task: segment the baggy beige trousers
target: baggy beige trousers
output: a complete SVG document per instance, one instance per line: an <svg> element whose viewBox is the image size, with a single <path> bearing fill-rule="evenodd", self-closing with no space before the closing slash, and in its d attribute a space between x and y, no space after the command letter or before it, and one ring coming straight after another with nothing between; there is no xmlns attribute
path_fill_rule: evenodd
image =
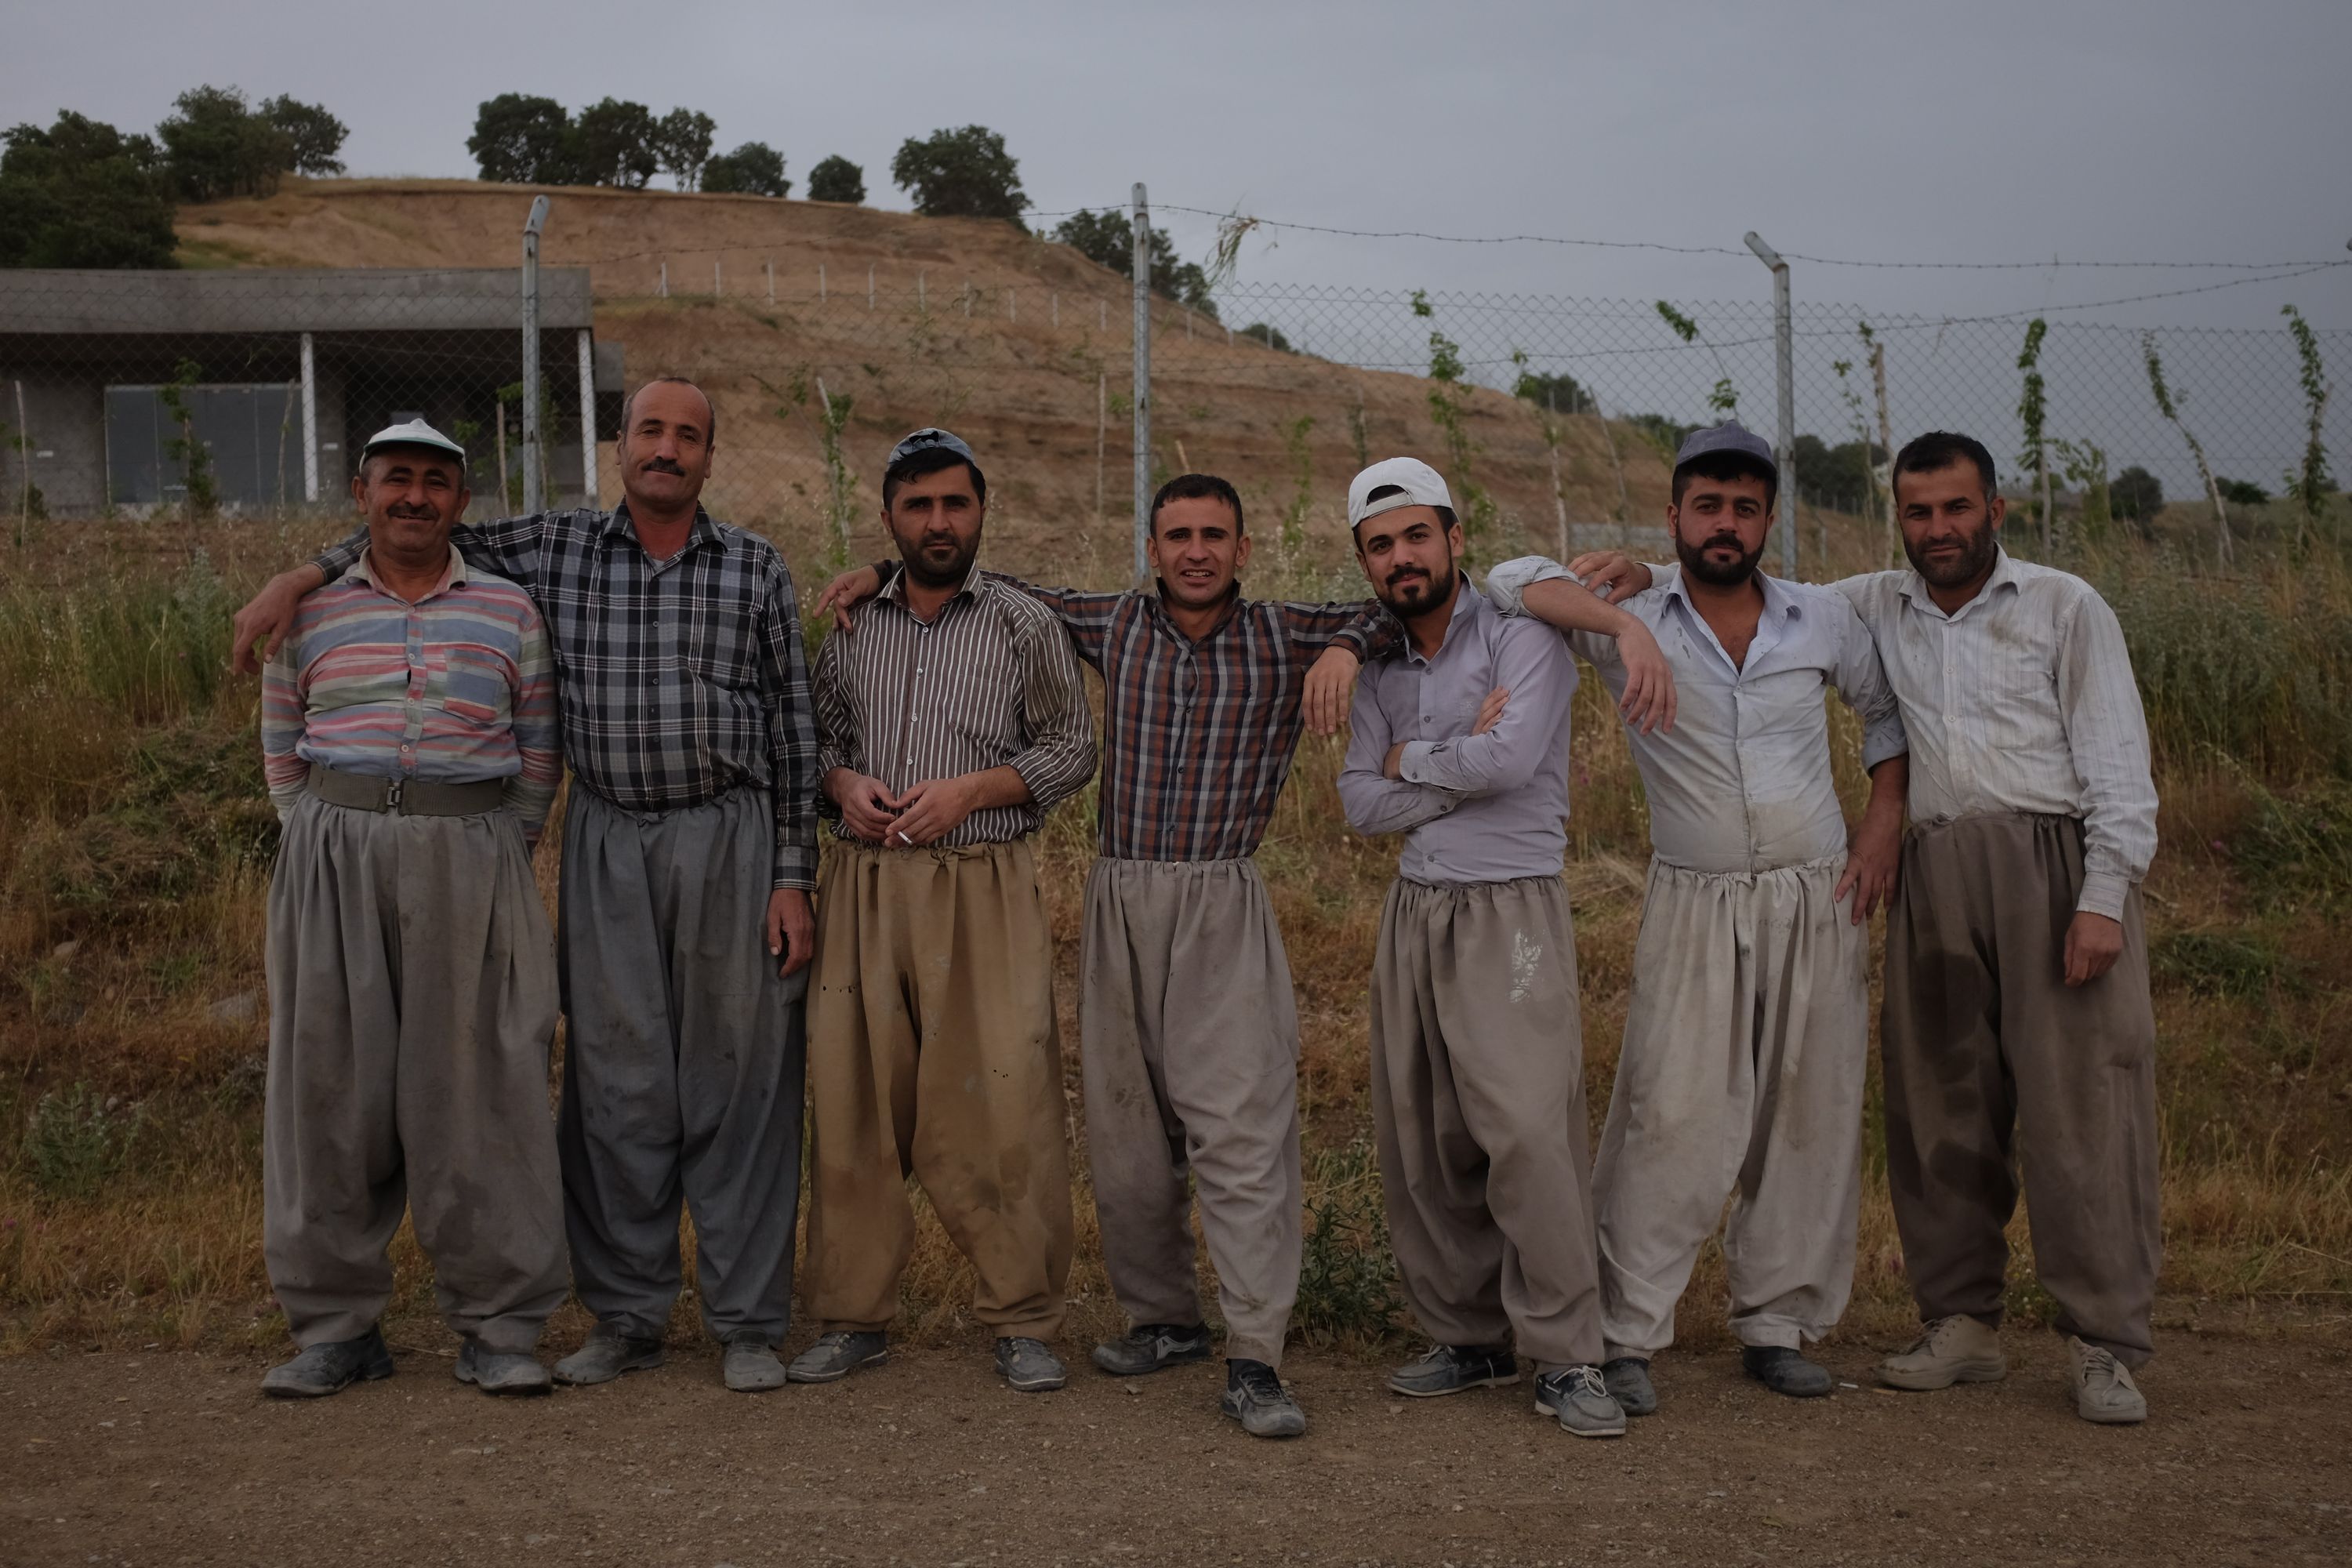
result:
<svg viewBox="0 0 2352 1568"><path fill-rule="evenodd" d="M1254 861L1244 858L1166 864L1105 858L1096 860L1087 886L1080 1022L1087 1143L1106 1266L1116 1298L1133 1323L1199 1323L1201 1314L1187 1172L1197 1186L1202 1228L1217 1274L1228 1356L1278 1365L1300 1273L1303 1202L1296 1090L1298 1032L1288 965L1273 909Z"/></svg>
<svg viewBox="0 0 2352 1568"><path fill-rule="evenodd" d="M1867 1052L1867 932L1833 900L1843 857L1751 874L1712 874L1651 863L1621 1059L1594 1176L1606 1354L1649 1358L1673 1342L1675 1310L1702 1246L1731 1197L1724 1240L1733 1331L1743 1345L1798 1347L1825 1335L1850 1300L1854 1258L1861 1119Z"/></svg>
<svg viewBox="0 0 2352 1568"><path fill-rule="evenodd" d="M1923 1320L1965 1313L1994 1325L2001 1319L2008 1248L2003 1229L2015 1209L2021 1163L2037 1277L2058 1306L2055 1326L2138 1366L2153 1354L2150 1321L2160 1253L2154 1021L2139 893L2134 889L2124 910L2124 952L2106 974L2079 988L2063 984L2063 944L2084 879L2083 827L2074 818L2002 814L1915 828L1904 847L1900 889L1889 925L1882 1037L1890 1189L1907 1272Z"/></svg>
<svg viewBox="0 0 2352 1568"><path fill-rule="evenodd" d="M1425 1331L1441 1344L1515 1345L1546 1370L1600 1362L1602 1349L1573 932L1565 887L1558 877L1437 887L1399 879L1389 892L1380 928L1371 994L1371 1095L1387 1215L1404 1293Z"/></svg>
<svg viewBox="0 0 2352 1568"><path fill-rule="evenodd" d="M358 1338L377 1322L394 1282L387 1248L406 1206L435 1270L437 1302L448 1327L494 1351L529 1352L567 1289L562 1202L547 1073L558 1005L553 944L518 818L506 809L467 816L403 816L341 807L304 794L286 826L269 890L268 972L271 1010L264 1145L264 1245L268 1275L295 1339L304 1346Z"/></svg>
<svg viewBox="0 0 2352 1568"><path fill-rule="evenodd" d="M1050 1339L1061 1329L1074 1237L1061 1058L1051 991L1053 952L1030 844L1022 839L1009 844L892 851L855 845L835 846L820 872L816 968L808 1000L808 1065L813 1151L808 1251L812 1311L826 1330L882 1331L898 1313L899 1279L912 1250L916 1223L905 1180L911 1172L979 1279L973 1316L999 1334Z"/></svg>

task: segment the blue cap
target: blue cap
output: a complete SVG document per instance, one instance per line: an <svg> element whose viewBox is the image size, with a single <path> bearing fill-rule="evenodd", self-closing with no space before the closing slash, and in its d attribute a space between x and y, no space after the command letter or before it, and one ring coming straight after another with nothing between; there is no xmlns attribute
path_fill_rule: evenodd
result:
<svg viewBox="0 0 2352 1568"><path fill-rule="evenodd" d="M1694 430L1684 439L1675 457L1676 468L1697 458L1719 453L1736 453L1755 458L1769 468L1778 469L1773 448L1764 438L1728 418L1718 425Z"/></svg>
<svg viewBox="0 0 2352 1568"><path fill-rule="evenodd" d="M939 427L923 427L906 436L892 449L886 462L886 473L912 458L930 450L944 450L961 458L978 471L980 467L970 446L952 433Z"/></svg>

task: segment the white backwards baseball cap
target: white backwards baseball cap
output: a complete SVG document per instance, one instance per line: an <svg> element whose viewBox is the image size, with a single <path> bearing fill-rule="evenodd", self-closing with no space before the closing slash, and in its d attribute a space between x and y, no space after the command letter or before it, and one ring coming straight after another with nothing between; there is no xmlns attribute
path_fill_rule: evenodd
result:
<svg viewBox="0 0 2352 1568"><path fill-rule="evenodd" d="M362 464L377 450L396 447L421 447L446 452L457 457L462 471L467 462L467 454L463 447L420 418L383 428L369 438L359 455Z"/></svg>
<svg viewBox="0 0 2352 1568"><path fill-rule="evenodd" d="M1370 518L1400 507L1418 505L1453 509L1454 504L1445 480L1429 465L1416 458L1400 457L1382 460L1362 469L1350 482L1348 499L1348 518L1351 531ZM1372 491L1392 486L1402 491L1373 501L1368 499Z"/></svg>

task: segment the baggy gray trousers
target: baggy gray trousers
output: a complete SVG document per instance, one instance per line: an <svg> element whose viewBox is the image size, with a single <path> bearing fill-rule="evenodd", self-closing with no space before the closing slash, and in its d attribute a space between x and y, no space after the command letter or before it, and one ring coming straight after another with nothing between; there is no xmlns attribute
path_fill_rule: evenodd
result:
<svg viewBox="0 0 2352 1568"><path fill-rule="evenodd" d="M1854 1264L1862 1114L1868 1040L1867 932L1834 898L1844 856L1754 873L1703 873L1652 861L1623 1044L1594 1177L1607 1355L1649 1358L1673 1342L1675 1310L1702 1246L1732 1198L1723 1238L1734 1333L1744 1345L1796 1348L1824 1336L1849 1301Z"/></svg>
<svg viewBox="0 0 2352 1568"><path fill-rule="evenodd" d="M1381 921L1372 982L1370 1089L1387 1217L1403 1292L1426 1333L1442 1344L1515 1346L1545 1371L1601 1361L1602 1342L1574 941L1567 890L1557 876L1439 887L1399 878L1391 887Z"/></svg>
<svg viewBox="0 0 2352 1568"><path fill-rule="evenodd" d="M1244 858L1164 864L1105 858L1097 859L1087 886L1080 1020L1087 1143L1106 1269L1119 1304L1135 1324L1201 1321L1187 1170L1197 1186L1202 1232L1217 1273L1228 1356L1278 1365L1301 1268L1302 1197L1297 1092L1298 1033L1289 971L1274 910L1254 862Z"/></svg>
<svg viewBox="0 0 2352 1568"><path fill-rule="evenodd" d="M504 809L470 816L409 816L339 807L306 793L287 823L268 896L268 968L271 1014L264 1143L264 1245L268 1274L295 1340L304 1346L358 1338L377 1322L394 1285L387 1247L406 1206L435 1270L437 1301L447 1325L494 1351L529 1352L564 1292L564 1249L555 1138L547 1106L548 1061L557 1011L552 947L519 819Z"/></svg>
<svg viewBox="0 0 2352 1568"><path fill-rule="evenodd" d="M680 1197L694 1223L701 1321L710 1336L782 1342L789 1325L800 1170L805 1056L802 1003L808 970L783 981L763 937L776 826L768 793L746 788L696 807L641 814L614 806L574 780L566 816L558 934L568 1038L559 1125L566 1223L577 1294L597 1319L637 1338L663 1335L681 1285Z"/></svg>

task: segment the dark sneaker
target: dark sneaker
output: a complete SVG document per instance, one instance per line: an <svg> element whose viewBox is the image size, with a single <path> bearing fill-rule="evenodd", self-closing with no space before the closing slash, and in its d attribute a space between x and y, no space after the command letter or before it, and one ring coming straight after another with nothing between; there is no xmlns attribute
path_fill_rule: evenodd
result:
<svg viewBox="0 0 2352 1568"><path fill-rule="evenodd" d="M1033 1338L1019 1336L1000 1337L995 1343L995 1368L1013 1390L1025 1393L1060 1390L1066 1382L1066 1370L1056 1355L1044 1342Z"/></svg>
<svg viewBox="0 0 2352 1568"><path fill-rule="evenodd" d="M1213 1351L1211 1333L1205 1325L1140 1324L1120 1338L1096 1344L1090 1357L1100 1371L1118 1376L1140 1375L1166 1368L1209 1360Z"/></svg>
<svg viewBox="0 0 2352 1568"><path fill-rule="evenodd" d="M1250 1436L1269 1438L1284 1438L1304 1435L1307 1423L1302 1409L1286 1388L1275 1369L1264 1363L1244 1358L1230 1359L1228 1383L1220 1403L1223 1415L1236 1419Z"/></svg>
<svg viewBox="0 0 2352 1568"><path fill-rule="evenodd" d="M751 1393L768 1392L783 1386L787 1380L787 1370L765 1339L757 1335L732 1339L724 1347L722 1368L723 1384L730 1391Z"/></svg>
<svg viewBox="0 0 2352 1568"><path fill-rule="evenodd" d="M817 1340L791 1362L785 1374L788 1381L803 1384L825 1384L840 1380L856 1370L886 1362L888 1354L887 1337L883 1331L832 1331L820 1334Z"/></svg>
<svg viewBox="0 0 2352 1568"><path fill-rule="evenodd" d="M1824 1368L1810 1361L1795 1349L1771 1346L1746 1346L1741 1352L1744 1373L1777 1394L1797 1398L1822 1397L1833 1392L1833 1376Z"/></svg>
<svg viewBox="0 0 2352 1568"><path fill-rule="evenodd" d="M559 1361L553 1370L554 1380L569 1385L584 1386L609 1383L625 1373L661 1367L667 1356L663 1340L628 1336L612 1323L599 1322L579 1350Z"/></svg>
<svg viewBox="0 0 2352 1568"><path fill-rule="evenodd" d="M1658 1406L1658 1398L1649 1373L1650 1364L1647 1359L1635 1357L1619 1357L1602 1363L1601 1373L1605 1389L1628 1416L1644 1416L1654 1414Z"/></svg>
<svg viewBox="0 0 2352 1568"><path fill-rule="evenodd" d="M1413 1397L1438 1397L1485 1386L1514 1384L1519 1375L1515 1352L1504 1346L1454 1346L1440 1344L1391 1373L1388 1385L1393 1392Z"/></svg>
<svg viewBox="0 0 2352 1568"><path fill-rule="evenodd" d="M2068 1346L2078 1415L2084 1420L2098 1424L2131 1425L2145 1421L2147 1406L2129 1371L2108 1351L2070 1335Z"/></svg>
<svg viewBox="0 0 2352 1568"><path fill-rule="evenodd" d="M352 1340L325 1342L307 1347L293 1358L268 1370L261 1383L264 1394L282 1398L313 1398L331 1395L356 1381L382 1380L394 1374L394 1363L379 1329L372 1328L366 1334Z"/></svg>
<svg viewBox="0 0 2352 1568"><path fill-rule="evenodd" d="M457 1381L478 1386L485 1394L496 1395L532 1395L551 1393L552 1382L548 1370L531 1354L489 1351L469 1337L462 1346L453 1372Z"/></svg>
<svg viewBox="0 0 2352 1568"><path fill-rule="evenodd" d="M1565 1430L1580 1437L1606 1438L1623 1436L1627 1429L1627 1414L1609 1393L1599 1367L1588 1364L1568 1367L1537 1376L1536 1401L1538 1410L1555 1416Z"/></svg>

